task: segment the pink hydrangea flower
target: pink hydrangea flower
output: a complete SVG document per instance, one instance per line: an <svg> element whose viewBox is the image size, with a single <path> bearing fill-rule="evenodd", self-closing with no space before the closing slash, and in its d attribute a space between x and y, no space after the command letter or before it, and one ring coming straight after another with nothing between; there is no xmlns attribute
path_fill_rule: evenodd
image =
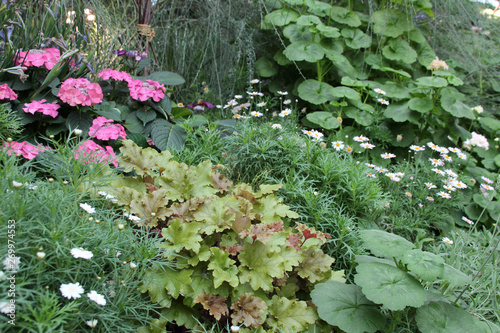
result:
<svg viewBox="0 0 500 333"><path fill-rule="evenodd" d="M160 100L164 98L165 86L156 81L150 80L146 80L146 82L139 80L131 80L128 85L130 90L130 96L134 99L142 101L146 101L151 97L155 102L159 102Z"/></svg>
<svg viewBox="0 0 500 333"><path fill-rule="evenodd" d="M13 142L5 142L2 147L2 151L3 150L7 149L7 153L9 156L13 153L18 156L22 155L25 158L30 160L36 157L40 153L44 152L51 149L50 147L39 144L40 145L35 146L25 141L19 142L11 141Z"/></svg>
<svg viewBox="0 0 500 333"><path fill-rule="evenodd" d="M0 86L0 100L6 99L13 100L17 99L18 95L7 85L9 84L3 84L1 85Z"/></svg>
<svg viewBox="0 0 500 333"><path fill-rule="evenodd" d="M50 71L58 62L60 58L60 51L55 48L46 48L44 49L34 49L20 52L18 56L15 61L15 65L21 65L27 67L40 67L44 66Z"/></svg>
<svg viewBox="0 0 500 333"><path fill-rule="evenodd" d="M126 133L124 128L122 125L113 123L113 120L104 117L100 116L93 120L92 126L89 129L88 133L90 137L95 138L102 140L118 139L118 137L126 138Z"/></svg>
<svg viewBox="0 0 500 333"><path fill-rule="evenodd" d="M81 78L78 79L68 78L62 84L59 91L58 96L62 101L72 106L80 105L89 106L96 104L101 103L103 98L103 93L101 87L96 83L91 83L87 79Z"/></svg>
<svg viewBox="0 0 500 333"><path fill-rule="evenodd" d="M91 140L87 140L82 143L76 150L74 154L75 159L77 160L81 158L87 160L84 164L89 162L100 163L112 163L116 167L119 165L116 161L116 156L111 146L107 146L104 148L99 145Z"/></svg>
<svg viewBox="0 0 500 333"><path fill-rule="evenodd" d="M103 80L107 80L111 78L118 81L124 81L128 82L132 80L132 78L130 74L126 72L122 71L114 70L107 68L109 69L105 69L98 74L98 77L102 78Z"/></svg>
<svg viewBox="0 0 500 333"><path fill-rule="evenodd" d="M23 109L24 112L28 113L35 114L35 112L40 112L46 115L53 116L51 117L56 118L58 114L57 110L61 107L56 102L50 103L45 103L46 101L47 100L43 99L39 101L33 101L30 103L26 103L24 108Z"/></svg>

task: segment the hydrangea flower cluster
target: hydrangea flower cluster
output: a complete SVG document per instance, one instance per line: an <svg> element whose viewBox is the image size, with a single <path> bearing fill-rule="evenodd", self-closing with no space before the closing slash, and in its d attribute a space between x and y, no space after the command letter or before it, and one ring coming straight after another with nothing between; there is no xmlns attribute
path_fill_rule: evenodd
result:
<svg viewBox="0 0 500 333"><path fill-rule="evenodd" d="M23 109L24 112L28 113L35 114L35 112L40 112L44 114L44 115L48 115L54 118L56 118L58 114L58 110L61 106L56 103L44 103L47 102L45 99L43 99L39 101L33 101L30 103L26 103L24 108Z"/></svg>
<svg viewBox="0 0 500 333"><path fill-rule="evenodd" d="M90 161L97 163L112 163L116 167L119 165L116 161L116 156L111 146L107 146L104 148L91 140L87 140L82 143L76 150L74 156L77 160L81 157Z"/></svg>
<svg viewBox="0 0 500 333"><path fill-rule="evenodd" d="M92 83L88 80L83 78L76 79L68 78L62 84L59 91L58 96L62 101L72 106L81 105L86 106L90 106L96 104L101 103L103 98L103 93L100 85L96 83Z"/></svg>
<svg viewBox="0 0 500 333"><path fill-rule="evenodd" d="M124 71L113 70L113 69L108 68L98 73L98 77L103 79L104 80L109 80L110 78L115 80L118 81L124 81L128 82L132 80L132 76L128 73Z"/></svg>
<svg viewBox="0 0 500 333"><path fill-rule="evenodd" d="M166 89L164 85L156 81L150 80L143 81L139 80L131 80L128 85L130 90L130 95L133 99L142 101L146 101L151 97L155 102L159 102L161 100L165 97L164 93Z"/></svg>
<svg viewBox="0 0 500 333"><path fill-rule="evenodd" d="M11 141L13 142L5 142L2 147L2 150L5 150L7 147L7 153L9 156L13 153L18 156L20 155L25 158L30 160L34 158L40 153L44 152L51 149L50 147L39 144L40 145L34 146L26 141L20 142Z"/></svg>
<svg viewBox="0 0 500 333"><path fill-rule="evenodd" d="M13 100L17 99L18 95L7 85L9 84L4 84L0 85L0 100L9 99L9 100Z"/></svg>
<svg viewBox="0 0 500 333"><path fill-rule="evenodd" d="M102 140L108 140L112 139L115 140L119 138L126 139L126 133L124 128L122 125L113 123L113 120L100 116L93 120L92 126L89 129L88 135L92 138L96 138Z"/></svg>
<svg viewBox="0 0 500 333"><path fill-rule="evenodd" d="M46 69L51 70L58 62L60 58L60 53L59 49L53 48L45 48L43 49L34 49L20 52L18 56L15 61L15 65L21 65L27 67L40 67L44 66Z"/></svg>

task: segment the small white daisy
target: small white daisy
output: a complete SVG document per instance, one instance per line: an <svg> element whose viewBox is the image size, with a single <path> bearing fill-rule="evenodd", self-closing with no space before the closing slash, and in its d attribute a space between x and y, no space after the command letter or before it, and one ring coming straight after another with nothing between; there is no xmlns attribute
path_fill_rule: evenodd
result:
<svg viewBox="0 0 500 333"><path fill-rule="evenodd" d="M254 117L262 117L263 115L263 113L257 111L254 111L250 112L250 115Z"/></svg>
<svg viewBox="0 0 500 333"><path fill-rule="evenodd" d="M70 250L71 255L75 258L82 258L88 260L92 258L93 257L93 253L90 251L85 250L82 248L74 248Z"/></svg>
<svg viewBox="0 0 500 333"><path fill-rule="evenodd" d="M282 125L280 124L273 124L272 127L274 129L282 129Z"/></svg>
<svg viewBox="0 0 500 333"><path fill-rule="evenodd" d="M258 107L262 107L266 105L266 102L261 102L257 104Z"/></svg>
<svg viewBox="0 0 500 333"><path fill-rule="evenodd" d="M388 159L395 158L396 156L395 154L389 153L386 152L386 153L381 154L380 156L384 159Z"/></svg>
<svg viewBox="0 0 500 333"><path fill-rule="evenodd" d="M277 91L278 94L283 96L288 95L288 92L284 91Z"/></svg>
<svg viewBox="0 0 500 333"><path fill-rule="evenodd" d="M80 298L84 291L83 287L77 282L78 283L61 284L60 289L62 296L69 299L75 299Z"/></svg>
<svg viewBox="0 0 500 333"><path fill-rule="evenodd" d="M338 151L342 150L344 148L344 144L343 141L336 141L332 142L332 147Z"/></svg>
<svg viewBox="0 0 500 333"><path fill-rule="evenodd" d="M428 187L426 188L432 189L437 188L437 186L429 182L427 182L424 184Z"/></svg>
<svg viewBox="0 0 500 333"><path fill-rule="evenodd" d="M415 145L411 145L410 148L411 150L416 151L424 151L425 149L425 147L423 147Z"/></svg>
<svg viewBox="0 0 500 333"><path fill-rule="evenodd" d="M250 81L250 83L255 84L259 83L261 81L258 79L254 79Z"/></svg>
<svg viewBox="0 0 500 333"><path fill-rule="evenodd" d="M484 176L481 176L481 179L484 181L489 184L493 184L494 182L494 181Z"/></svg>
<svg viewBox="0 0 500 333"><path fill-rule="evenodd" d="M89 214L91 214L95 213L95 209L88 204L86 203L80 203L79 206L85 211Z"/></svg>
<svg viewBox="0 0 500 333"><path fill-rule="evenodd" d="M367 149L372 149L376 146L367 142L363 142L365 143L361 143L360 146L361 147Z"/></svg>
<svg viewBox="0 0 500 333"><path fill-rule="evenodd" d="M289 115L293 112L292 111L291 109L284 109L286 110L282 110L279 114L280 117L284 117Z"/></svg>
<svg viewBox="0 0 500 333"><path fill-rule="evenodd" d="M106 305L106 301L103 295L97 293L97 292L93 290L89 293L87 293L88 298L93 301L99 305L103 306Z"/></svg>
<svg viewBox="0 0 500 333"><path fill-rule="evenodd" d="M450 239L446 237L443 237L442 240L444 243L451 245L453 244L453 241Z"/></svg>
<svg viewBox="0 0 500 333"><path fill-rule="evenodd" d="M387 105L391 104L389 102L389 101L386 100L382 98L378 98L377 101L382 104Z"/></svg>
<svg viewBox="0 0 500 333"><path fill-rule="evenodd" d="M289 99L286 100L282 102L284 103L282 104L286 105L291 104L292 101Z"/></svg>
<svg viewBox="0 0 500 333"><path fill-rule="evenodd" d="M437 195L443 198L450 199L451 197L452 196L448 193L441 191L437 193Z"/></svg>
<svg viewBox="0 0 500 333"><path fill-rule="evenodd" d="M93 320L86 321L86 323L89 327L94 328L97 326L98 322L98 320L96 319L91 319Z"/></svg>
<svg viewBox="0 0 500 333"><path fill-rule="evenodd" d="M386 92L379 88L376 88L373 90L379 94L386 95Z"/></svg>

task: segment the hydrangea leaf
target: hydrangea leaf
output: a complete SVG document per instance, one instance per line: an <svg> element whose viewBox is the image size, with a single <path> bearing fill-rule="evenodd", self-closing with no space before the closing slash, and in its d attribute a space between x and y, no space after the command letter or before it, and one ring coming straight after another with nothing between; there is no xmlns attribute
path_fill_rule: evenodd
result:
<svg viewBox="0 0 500 333"><path fill-rule="evenodd" d="M325 254L317 248L311 248L304 252L306 257L300 264L297 270L299 276L308 280L311 284L324 279L326 274L331 271L331 266L335 260L331 257Z"/></svg>
<svg viewBox="0 0 500 333"><path fill-rule="evenodd" d="M271 300L268 308L269 316L265 323L276 329L276 331L291 333L300 332L304 331L308 328L308 324L314 324L317 319L317 313L310 307L309 307L305 301L290 300L284 297L281 297L274 295Z"/></svg>
<svg viewBox="0 0 500 333"><path fill-rule="evenodd" d="M240 323L248 327L252 327L256 328L260 327L263 323L266 315L267 306L265 302L261 299L255 296L251 293L246 293L240 295L236 301L231 305L231 309L234 310L231 316L233 325L236 325Z"/></svg>
<svg viewBox="0 0 500 333"><path fill-rule="evenodd" d="M409 270L416 275L424 280L432 282L438 278L438 277L443 276L444 270L444 259L432 253L420 250L421 249L414 249L405 252L401 259L403 263L407 264Z"/></svg>
<svg viewBox="0 0 500 333"><path fill-rule="evenodd" d="M383 329L387 321L378 308L378 306L366 298L362 292L361 287L354 285L348 285L334 281L328 281L328 282L317 284L311 293L312 301L318 308L318 313L319 317L331 325L337 326L344 331L352 333L361 333L365 332L372 333Z"/></svg>
<svg viewBox="0 0 500 333"><path fill-rule="evenodd" d="M265 223L275 222L280 220L284 217L294 218L298 218L300 216L298 214L290 210L288 205L281 204L282 198L277 198L276 195L269 195L260 199L259 202L254 205L255 210L260 216L260 220Z"/></svg>
<svg viewBox="0 0 500 333"><path fill-rule="evenodd" d="M372 263L364 263L357 266L357 273L354 279L356 284L360 286L363 292L368 299L376 303L382 304L390 310L395 311L403 310L405 307L409 306L418 308L423 305L427 298L425 291L420 282L405 272L393 266L374 262Z"/></svg>
<svg viewBox="0 0 500 333"><path fill-rule="evenodd" d="M416 318L417 326L421 332L435 333L464 332L478 332L478 328L475 324L473 316L466 311L444 302L433 302L417 309Z"/></svg>
<svg viewBox="0 0 500 333"><path fill-rule="evenodd" d="M184 145L185 140L186 132L183 127L177 124L173 124L164 119L157 119L152 123L151 136L157 148L163 151L167 149L173 149L177 150L181 149Z"/></svg>
<svg viewBox="0 0 500 333"><path fill-rule="evenodd" d="M169 200L165 196L165 190L161 189L155 191L151 193L141 193L138 198L134 198L130 203L131 213L147 221L140 223L144 223L150 228L157 226L158 222L158 219L162 219L168 216L167 207Z"/></svg>
<svg viewBox="0 0 500 333"><path fill-rule="evenodd" d="M212 255L208 266L208 270L213 270L214 283L214 287L217 288L224 282L228 282L232 287L236 287L239 283L238 275L238 268L234 265L235 261L229 258L229 252L215 247L211 248Z"/></svg>
<svg viewBox="0 0 500 333"><path fill-rule="evenodd" d="M413 29L411 22L409 22L407 16L400 11L395 9L386 9L377 11L370 16L373 21L373 30L376 34L389 36L390 37L396 38L400 36L405 32Z"/></svg>
<svg viewBox="0 0 500 333"><path fill-rule="evenodd" d="M122 154L117 160L120 166L123 167L125 172L129 172L133 170L139 175L141 176L145 174L164 166L171 160L172 156L167 150L160 153L151 148L142 149L131 140L122 140L122 147L120 147L120 151Z"/></svg>
<svg viewBox="0 0 500 333"><path fill-rule="evenodd" d="M148 270L145 275L139 287L139 291L143 293L148 292L152 302L157 303L164 307L170 307L172 301L172 297L169 294L166 289L167 281L170 277L168 275L155 272Z"/></svg>
<svg viewBox="0 0 500 333"><path fill-rule="evenodd" d="M202 223L202 227L201 232L209 235L215 232L219 232L231 228L233 222L235 218L235 214L230 211L238 210L238 200L234 197L215 197L210 200L205 201L194 214L195 220Z"/></svg>
<svg viewBox="0 0 500 333"><path fill-rule="evenodd" d="M394 257L398 257L402 256L404 252L415 248L414 244L408 241L404 238L400 236L380 230L363 230L360 232L360 236L365 245L374 255L385 258L390 259Z"/></svg>
<svg viewBox="0 0 500 333"><path fill-rule="evenodd" d="M256 290L260 288L266 291L272 290L273 286L272 287L273 278L282 278L284 275L283 261L279 254L275 252L269 247L259 241L252 243L245 243L242 250L238 256L240 263L239 269L240 273L240 283L249 282L252 288Z"/></svg>
<svg viewBox="0 0 500 333"><path fill-rule="evenodd" d="M179 219L175 219L170 223L168 227L162 229L162 234L164 238L166 243L161 244L159 247L172 249L174 248L176 253L179 253L182 249L191 250L196 253L198 253L200 249L200 243L204 240L200 235L201 224L196 222L182 223Z"/></svg>

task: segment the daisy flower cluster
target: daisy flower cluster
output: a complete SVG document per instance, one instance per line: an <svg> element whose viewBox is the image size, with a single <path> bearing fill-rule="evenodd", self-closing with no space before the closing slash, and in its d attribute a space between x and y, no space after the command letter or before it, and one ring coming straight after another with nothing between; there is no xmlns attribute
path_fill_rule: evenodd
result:
<svg viewBox="0 0 500 333"><path fill-rule="evenodd" d="M320 132L316 130L302 130L302 132L313 139L313 141L322 141L324 136L323 133Z"/></svg>
<svg viewBox="0 0 500 333"><path fill-rule="evenodd" d="M377 98L377 100L380 104L387 105L387 106L390 105L390 102L386 99L382 97L378 97L378 96L382 95L386 95L386 92L383 90L379 88L375 88L374 91L378 94Z"/></svg>

